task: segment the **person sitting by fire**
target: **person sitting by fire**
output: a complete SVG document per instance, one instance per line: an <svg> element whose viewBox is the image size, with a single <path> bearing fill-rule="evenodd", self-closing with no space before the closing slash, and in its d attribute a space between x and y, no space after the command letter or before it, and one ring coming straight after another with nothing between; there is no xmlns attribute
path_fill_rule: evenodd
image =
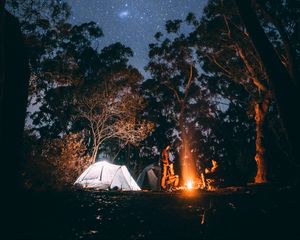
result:
<svg viewBox="0 0 300 240"><path fill-rule="evenodd" d="M170 151L171 147L170 144L163 149L162 154L161 163L162 161L162 171L161 186L163 190L170 190L177 187L179 182L179 176L174 174L174 157L171 153Z"/></svg>
<svg viewBox="0 0 300 240"><path fill-rule="evenodd" d="M215 189L216 185L218 181L217 180L217 172L219 169L218 162L217 164L216 160L212 159L211 162L212 165L211 168L205 168L205 176L206 186L205 186L208 190L212 190Z"/></svg>
<svg viewBox="0 0 300 240"><path fill-rule="evenodd" d="M214 173L218 167L218 165L216 161L217 160L212 159L211 162L212 163L212 167L210 169L208 168L205 169L205 174Z"/></svg>

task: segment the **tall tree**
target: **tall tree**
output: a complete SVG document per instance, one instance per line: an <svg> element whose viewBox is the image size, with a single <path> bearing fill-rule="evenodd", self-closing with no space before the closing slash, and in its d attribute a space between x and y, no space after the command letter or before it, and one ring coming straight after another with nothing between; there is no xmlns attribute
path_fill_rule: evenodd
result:
<svg viewBox="0 0 300 240"><path fill-rule="evenodd" d="M257 173L254 181L258 183L267 181L267 173L265 159L264 135L265 119L272 101L272 96L265 71L261 61L257 54L247 33L244 26L240 21L237 10L234 6L233 2L229 1L224 2L216 0L217 1L210 1L205 10L200 23L198 23L193 15L187 16L187 21L195 26L195 31L190 34L190 41L197 49L198 56L203 63L203 68L207 73L224 81L224 79L231 80L243 86L251 97L251 104L255 113L256 129L256 151L255 158L257 165Z"/></svg>
<svg viewBox="0 0 300 240"><path fill-rule="evenodd" d="M12 174L12 181L10 189L18 189L20 180L19 169L22 158L22 141L27 101L27 96L29 73L27 56L21 31L19 21L3 8L5 3L1 0L0 18L1 16L0 30L1 34L0 39L0 47L1 51L0 55L0 148L3 156L10 158L3 164L7 164L5 173L8 174L8 173Z"/></svg>
<svg viewBox="0 0 300 240"><path fill-rule="evenodd" d="M34 96L40 111L34 112L31 117L36 128L40 135L47 137L57 137L60 133L69 131L70 122L70 118L72 114L72 102L73 94L75 90L93 82L98 82L102 79L99 73L101 66L99 59L99 53L92 46L92 41L103 35L102 32L93 22L78 26L74 26L67 24L63 27L64 34L54 42L59 46L52 48L52 51L58 53L45 56L38 66L39 70L33 77L31 86L38 91Z"/></svg>
<svg viewBox="0 0 300 240"><path fill-rule="evenodd" d="M169 34L165 39L161 40L162 34L158 32L155 36L158 42L150 45L149 55L150 59L147 69L151 74L152 78L145 81L143 85L146 97L151 108L151 117L156 116L157 128L157 134L161 134L168 137L161 136L164 141L161 145L156 147L160 149L169 143L174 143L177 147L181 157L181 170L185 181L187 176L195 174L195 160L199 161L193 152L200 152L191 148L193 140L193 136L196 129L203 125L199 122L199 118L210 118L214 113L214 106L207 101L209 97L209 93L201 84L201 78L199 77L193 53L193 49L188 47L185 35L180 33L180 20L166 22L166 29ZM202 128L202 135L206 129Z"/></svg>
<svg viewBox="0 0 300 240"><path fill-rule="evenodd" d="M299 125L298 100L297 94L299 93L299 89L293 82L287 70L281 62L260 24L250 0L245 1L236 1L241 16L255 47L261 58L271 83L279 110L282 119L288 135L289 140L292 146L295 156L297 167L297 174L299 177L299 151L298 142Z"/></svg>

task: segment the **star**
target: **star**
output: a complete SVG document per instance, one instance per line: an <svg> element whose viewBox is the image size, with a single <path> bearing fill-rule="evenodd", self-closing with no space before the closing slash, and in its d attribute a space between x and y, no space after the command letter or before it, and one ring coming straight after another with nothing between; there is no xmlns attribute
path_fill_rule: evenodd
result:
<svg viewBox="0 0 300 240"><path fill-rule="evenodd" d="M134 56L129 62L143 74L147 74L144 69L148 62L148 44L157 42L153 35L158 31L165 35L165 25L167 20L182 19L183 21L189 12L194 12L197 16L201 15L202 9L206 4L207 0L191 0L187 1L177 0L91 0L87 1L73 0L63 0L69 3L72 8L71 22L78 24L83 22L94 21L103 31L105 36L96 41L100 49L116 42L120 42L133 50ZM183 31L188 32L189 28L182 23Z"/></svg>
<svg viewBox="0 0 300 240"><path fill-rule="evenodd" d="M122 11L118 14L120 18L124 19L125 18L129 16L129 11L127 10L123 10L125 11Z"/></svg>

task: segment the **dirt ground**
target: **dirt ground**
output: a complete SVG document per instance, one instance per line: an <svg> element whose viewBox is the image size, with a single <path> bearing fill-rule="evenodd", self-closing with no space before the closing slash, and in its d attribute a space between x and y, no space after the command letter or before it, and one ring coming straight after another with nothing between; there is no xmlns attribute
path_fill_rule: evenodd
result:
<svg viewBox="0 0 300 240"><path fill-rule="evenodd" d="M9 209L9 226L5 228L9 238L1 239L22 239L26 240L45 239L53 240L60 239L68 240L116 239L243 239L300 239L299 212L299 198L296 190L290 187L258 186L249 186L241 188L228 188L214 192L198 191L181 191L168 193L156 192L108 192L86 191L23 193Z"/></svg>

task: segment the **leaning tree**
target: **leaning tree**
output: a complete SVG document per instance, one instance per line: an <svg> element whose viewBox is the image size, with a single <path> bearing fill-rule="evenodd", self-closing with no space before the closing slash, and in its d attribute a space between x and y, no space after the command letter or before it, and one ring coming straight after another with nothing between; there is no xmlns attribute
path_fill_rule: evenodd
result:
<svg viewBox="0 0 300 240"><path fill-rule="evenodd" d="M244 87L251 97L250 105L253 107L254 117L256 124L256 149L255 160L257 164L257 173L255 177L255 183L267 182L267 171L266 171L264 137L265 120L272 102L273 98L268 79L265 69L240 18L235 5L230 1L225 2L217 0L212 0L204 10L204 14L200 22L196 21L194 16L191 14L187 17L187 21L195 26L195 31L190 34L190 42L197 50L197 54L203 65L203 69L211 76L223 80L230 80Z"/></svg>

